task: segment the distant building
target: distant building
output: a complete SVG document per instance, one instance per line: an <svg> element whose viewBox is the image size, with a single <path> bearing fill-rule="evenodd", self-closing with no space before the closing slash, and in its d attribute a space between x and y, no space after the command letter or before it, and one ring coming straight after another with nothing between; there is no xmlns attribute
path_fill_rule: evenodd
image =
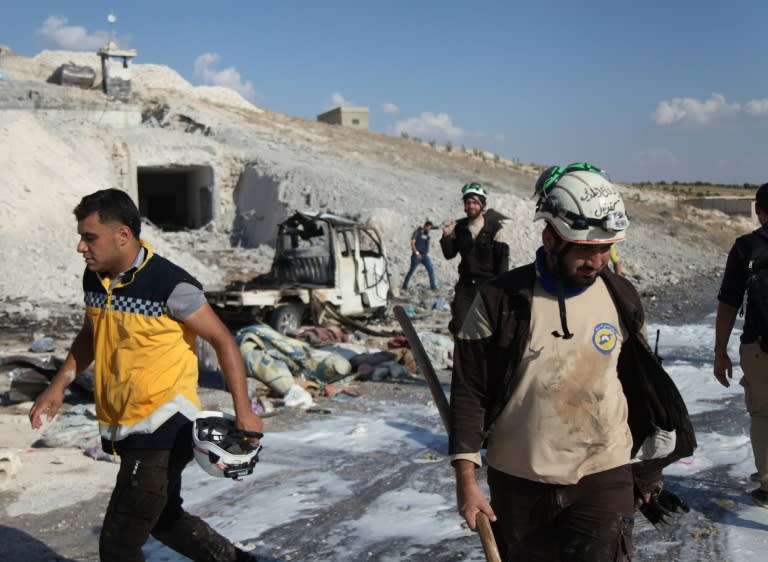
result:
<svg viewBox="0 0 768 562"><path fill-rule="evenodd" d="M339 125L360 129L368 130L369 124L369 109L366 107L337 107L317 116L318 121L330 124Z"/></svg>
<svg viewBox="0 0 768 562"><path fill-rule="evenodd" d="M120 50L114 42L110 42L99 49L98 54L101 58L102 67L103 87L104 93L120 101L129 102L131 97L131 79L130 62L137 54L136 50Z"/></svg>

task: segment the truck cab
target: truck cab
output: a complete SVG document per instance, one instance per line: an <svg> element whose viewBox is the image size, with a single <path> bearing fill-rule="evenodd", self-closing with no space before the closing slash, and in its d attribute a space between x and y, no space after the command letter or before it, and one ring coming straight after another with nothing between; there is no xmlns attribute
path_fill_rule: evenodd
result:
<svg viewBox="0 0 768 562"><path fill-rule="evenodd" d="M375 227L334 214L305 211L298 211L278 225L275 253L270 272L246 282L234 282L222 291L206 291L207 300L225 322L240 325L256 322L266 322L282 333L297 329L306 319L319 323L323 308L332 307L334 312L344 316L357 317L381 313L385 311L392 298L389 266L382 238Z"/></svg>

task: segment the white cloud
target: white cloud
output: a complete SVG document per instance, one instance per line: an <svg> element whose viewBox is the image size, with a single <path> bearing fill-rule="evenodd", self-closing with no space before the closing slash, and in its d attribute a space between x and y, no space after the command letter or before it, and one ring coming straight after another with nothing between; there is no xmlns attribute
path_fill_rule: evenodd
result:
<svg viewBox="0 0 768 562"><path fill-rule="evenodd" d="M337 107L342 107L350 106L355 105L344 98L342 94L338 92L334 92L331 96L330 100L331 106L327 108L329 109Z"/></svg>
<svg viewBox="0 0 768 562"><path fill-rule="evenodd" d="M396 105L392 103L387 102L387 103L382 104L381 108L385 113L390 114L395 114L399 113L399 107Z"/></svg>
<svg viewBox="0 0 768 562"><path fill-rule="evenodd" d="M746 110L749 114L754 115L768 115L768 98L764 98L759 100L752 100L746 103Z"/></svg>
<svg viewBox="0 0 768 562"><path fill-rule="evenodd" d="M40 36L45 43L57 48L74 51L80 51L97 50L106 44L109 40L109 32L105 31L97 31L89 34L85 28L80 26L67 25L68 21L66 17L60 16L49 16L37 31L37 35Z"/></svg>
<svg viewBox="0 0 768 562"><path fill-rule="evenodd" d="M702 101L691 98L674 98L670 101L661 101L653 115L654 122L659 125L669 125L680 122L690 122L700 124L706 124L719 117L740 112L742 107L737 103L728 103L723 95L714 92L708 100Z"/></svg>
<svg viewBox="0 0 768 562"><path fill-rule="evenodd" d="M246 100L254 101L256 97L256 91L250 81L243 81L241 75L235 68L231 66L219 71L216 67L220 59L219 53L204 53L195 60L194 67L194 76L205 85L210 85L224 87L231 89L243 96Z"/></svg>
<svg viewBox="0 0 768 562"><path fill-rule="evenodd" d="M390 134L399 135L404 132L413 137L419 137L426 140L433 140L441 142L460 139L465 133L463 129L454 125L450 116L445 113L438 113L424 112L419 116L399 121L389 128Z"/></svg>

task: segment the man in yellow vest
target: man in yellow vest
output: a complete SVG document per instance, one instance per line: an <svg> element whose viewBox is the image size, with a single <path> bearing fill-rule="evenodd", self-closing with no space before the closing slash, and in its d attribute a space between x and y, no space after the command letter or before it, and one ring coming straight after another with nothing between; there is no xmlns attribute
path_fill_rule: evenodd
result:
<svg viewBox="0 0 768 562"><path fill-rule="evenodd" d="M29 414L33 428L41 428L43 415L52 420L62 406L65 388L93 362L95 403L103 449L121 457L115 487L105 515L99 543L101 561L143 561L142 547L150 535L192 560L239 561L250 557L198 518L182 510L181 473L193 456L192 424L201 405L196 391L198 378L195 338L199 335L213 346L233 400L237 428L257 440L263 429L263 422L251 409L242 357L232 336L207 303L200 283L184 270L154 253L152 247L140 237L141 216L132 199L123 191L107 188L84 197L74 211L80 237L77 250L84 258L85 319L67 357L48 388L37 398Z"/></svg>

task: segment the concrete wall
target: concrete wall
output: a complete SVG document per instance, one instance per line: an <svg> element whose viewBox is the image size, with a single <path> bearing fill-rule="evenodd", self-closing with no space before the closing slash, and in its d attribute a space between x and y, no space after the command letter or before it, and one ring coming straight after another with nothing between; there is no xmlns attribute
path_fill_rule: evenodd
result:
<svg viewBox="0 0 768 562"><path fill-rule="evenodd" d="M248 166L241 175L234 192L234 198L236 209L231 241L234 246L249 247L255 247L261 244L274 245L277 229L277 225L287 217L286 205L281 201L280 180L271 176L262 174L259 170L252 166Z"/></svg>
<svg viewBox="0 0 768 562"><path fill-rule="evenodd" d="M5 114L14 119L21 115L30 113L39 118L61 123L71 122L92 124L113 128L127 128L141 125L141 109L139 105L124 103L107 99L101 92L84 90L71 86L65 86L27 81L0 81L0 114Z"/></svg>
<svg viewBox="0 0 768 562"><path fill-rule="evenodd" d="M342 108L342 126L350 127L367 130L369 126L369 113L367 108Z"/></svg>
<svg viewBox="0 0 768 562"><path fill-rule="evenodd" d="M684 200L686 203L702 209L718 210L730 215L754 216L754 197L745 197L741 198L729 197L716 197L701 197Z"/></svg>
<svg viewBox="0 0 768 562"><path fill-rule="evenodd" d="M90 109L34 109L30 110L18 109L0 109L0 113L14 119L23 114L31 113L37 117L62 123L70 122L87 123L118 129L138 126L141 122L141 114L139 106L128 106L123 109L107 109L94 111Z"/></svg>
<svg viewBox="0 0 768 562"><path fill-rule="evenodd" d="M189 187L192 219L193 223L202 226L210 222L214 219L214 207L215 193L214 172L212 167L206 167L200 166L193 170L189 177L190 183Z"/></svg>
<svg viewBox="0 0 768 562"><path fill-rule="evenodd" d="M317 120L328 124L337 125L341 125L341 108L339 107L328 111L317 116Z"/></svg>

